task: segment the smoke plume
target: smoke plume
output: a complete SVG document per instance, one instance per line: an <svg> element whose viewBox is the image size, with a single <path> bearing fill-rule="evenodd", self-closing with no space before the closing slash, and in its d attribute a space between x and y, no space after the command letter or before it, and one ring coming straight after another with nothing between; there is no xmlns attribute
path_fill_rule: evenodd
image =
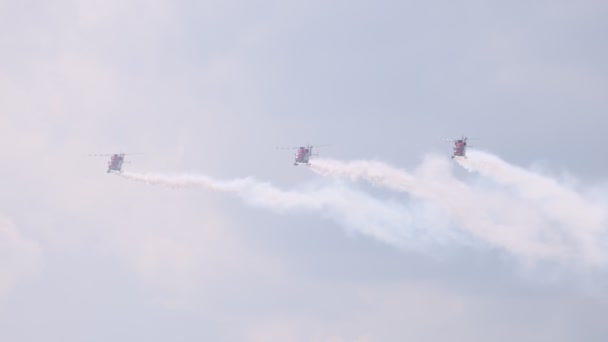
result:
<svg viewBox="0 0 608 342"><path fill-rule="evenodd" d="M346 162L324 159L316 159L310 170L322 175L367 181L372 184L408 194L414 199L430 201L439 207L449 217L453 224L475 239L508 252L526 262L553 261L564 263L582 263L586 265L604 265L607 259L603 239L606 229L604 213L605 209L580 194L561 185L555 180L511 166L490 155L471 153L467 159L457 161L470 170L478 170L481 174L499 182L501 186L484 186L466 183L455 178L452 172L452 164L446 158L429 156L411 173L378 161L358 161ZM515 187L518 191L505 190L505 185Z"/></svg>
<svg viewBox="0 0 608 342"><path fill-rule="evenodd" d="M283 213L287 212L310 211L318 212L322 216L335 220L351 231L355 231L396 246L420 250L426 242L436 242L428 229L419 230L414 222L422 220L429 220L438 221L431 208L422 205L418 205L415 212L410 210L405 206L394 201L380 201L366 194L337 184L316 188L312 187L289 191L282 190L269 183L261 182L252 178L244 178L227 181L218 181L204 175L176 175L142 174L125 172L116 174L129 180L154 185L159 185L172 188L187 188L196 187L219 192L235 194L250 205L264 208ZM440 227L440 222L433 226Z"/></svg>
<svg viewBox="0 0 608 342"><path fill-rule="evenodd" d="M309 167L313 172L325 176L365 181L374 185L409 195L409 199L380 201L366 194L342 185L335 185L286 191L252 178L219 181L203 175L163 175L124 173L119 175L130 180L176 188L199 187L214 191L233 193L249 204L280 212L313 211L339 222L349 229L397 246L429 251L428 245L448 241L462 243L476 242L480 245L502 250L526 263L544 261L575 265L602 266L608 261L608 254L604 240L606 229L606 206L552 178L511 165L488 153L470 152L467 159L457 157L456 162L471 172L477 172L493 182L467 182L457 179L453 173L453 162L443 157L429 156L417 167L409 172L378 161L357 161L345 162L328 159L318 159Z"/></svg>
<svg viewBox="0 0 608 342"><path fill-rule="evenodd" d="M517 198L533 208L540 215L550 222L551 230L554 235L569 236L574 238L588 257L599 262L604 262L606 257L603 244L605 231L607 227L606 206L602 203L597 202L582 192L561 183L557 180L510 164L491 154L478 151L470 151L467 158L456 158L457 162L468 171L477 173L515 192Z"/></svg>

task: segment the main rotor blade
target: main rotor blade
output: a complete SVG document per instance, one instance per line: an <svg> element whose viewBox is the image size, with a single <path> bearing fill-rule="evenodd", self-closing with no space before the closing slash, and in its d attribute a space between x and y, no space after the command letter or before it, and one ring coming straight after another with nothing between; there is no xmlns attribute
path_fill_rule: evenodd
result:
<svg viewBox="0 0 608 342"><path fill-rule="evenodd" d="M106 156L123 155L136 155L145 154L143 153L115 153L111 154L90 154L87 156Z"/></svg>

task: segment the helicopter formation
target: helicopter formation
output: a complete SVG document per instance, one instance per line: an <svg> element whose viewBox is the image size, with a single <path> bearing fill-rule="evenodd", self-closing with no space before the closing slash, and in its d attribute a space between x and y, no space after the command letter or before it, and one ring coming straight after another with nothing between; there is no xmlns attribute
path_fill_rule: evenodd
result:
<svg viewBox="0 0 608 342"><path fill-rule="evenodd" d="M329 145L305 145L307 146L285 147L277 147L277 149L296 149L294 157L294 167L301 164L310 165L310 159L314 156L318 156L318 154L313 154L313 148L325 147ZM88 156L109 156L107 173L116 172L121 173L123 172L122 167L125 162L124 157L127 155L143 154L141 153L115 153L113 154L92 154ZM444 142L454 142L452 159L459 157L466 158L467 137L463 135L460 139L444 139Z"/></svg>

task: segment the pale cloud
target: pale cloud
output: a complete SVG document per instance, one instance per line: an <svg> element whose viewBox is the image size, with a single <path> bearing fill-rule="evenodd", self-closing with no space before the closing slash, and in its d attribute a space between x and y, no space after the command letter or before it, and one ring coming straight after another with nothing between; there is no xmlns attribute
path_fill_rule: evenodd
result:
<svg viewBox="0 0 608 342"><path fill-rule="evenodd" d="M604 38L606 5L602 1L484 3L365 1L330 3L322 1L111 1L0 2L0 75L1 211L12 219L0 224L0 296L0 339L9 341L54 340L68 341L267 340L375 341L380 340L493 340L604 341L606 308L603 271L553 275L542 267L521 270L489 245L517 246L516 252L533 256L562 254L542 240L526 245L539 218L535 210L501 195L479 177L438 165L426 181L462 183L484 193L483 208L515 208L520 215L506 220L514 230L478 230L487 243L477 244L452 233L450 217L431 201L410 201L406 196L364 186L356 189L317 180L307 169L291 167L290 156L273 151L278 144L334 143L323 155L339 159L378 158L411 170L428 151L441 149L449 159L449 148L434 143L439 137L464 132L483 138L482 145L521 166L540 159L552 169L570 169L584 185L590 175L602 179L607 163L590 152L593 146L603 146L606 78ZM255 176L283 189L322 193L324 200L295 201L306 210L279 209L276 216L264 201L235 201L233 196L192 189L170 190L131 183L105 173L106 160L85 157L90 153L122 152L146 152L124 167L130 172L205 173L220 179ZM576 259L593 257L602 237L562 251ZM465 213L483 218L474 192ZM592 292L580 287L581 278L594 285ZM444 193L445 201L456 202L459 197ZM489 219L505 218L493 210ZM399 223L410 223L405 235ZM425 242L422 252L413 247Z"/></svg>
<svg viewBox="0 0 608 342"><path fill-rule="evenodd" d="M282 261L268 253L250 246L238 236L224 219L214 218L207 214L205 220L188 223L179 221L174 223L169 230L158 231L154 230L147 232L143 230L132 231L125 236L116 236L114 243L118 248L116 252L126 260L135 274L140 278L142 287L148 291L161 303L181 310L190 311L198 305L206 305L214 299L214 292L220 290L226 282L238 284L245 282L249 277L262 282L278 283L289 273ZM197 303L193 307L192 300Z"/></svg>
<svg viewBox="0 0 608 342"><path fill-rule="evenodd" d="M40 272L43 265L42 249L38 242L26 237L21 233L10 219L0 215L0 296L4 297L14 288L24 281L31 281Z"/></svg>

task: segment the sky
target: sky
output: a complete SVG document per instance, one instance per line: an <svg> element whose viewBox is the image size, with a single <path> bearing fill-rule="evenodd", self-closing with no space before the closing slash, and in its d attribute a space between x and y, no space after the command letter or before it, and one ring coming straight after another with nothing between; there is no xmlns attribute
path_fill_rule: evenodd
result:
<svg viewBox="0 0 608 342"><path fill-rule="evenodd" d="M608 330L603 319L608 313L608 234L607 160L602 152L608 122L607 5L606 1L337 1L299 0L269 1L106 0L0 1L0 224L0 341L405 341L606 341ZM310 167L293 167L293 152L275 147L326 144ZM144 153L127 157L123 177L106 173L107 160L88 154ZM469 159L453 161L451 145L441 139L471 136Z"/></svg>

